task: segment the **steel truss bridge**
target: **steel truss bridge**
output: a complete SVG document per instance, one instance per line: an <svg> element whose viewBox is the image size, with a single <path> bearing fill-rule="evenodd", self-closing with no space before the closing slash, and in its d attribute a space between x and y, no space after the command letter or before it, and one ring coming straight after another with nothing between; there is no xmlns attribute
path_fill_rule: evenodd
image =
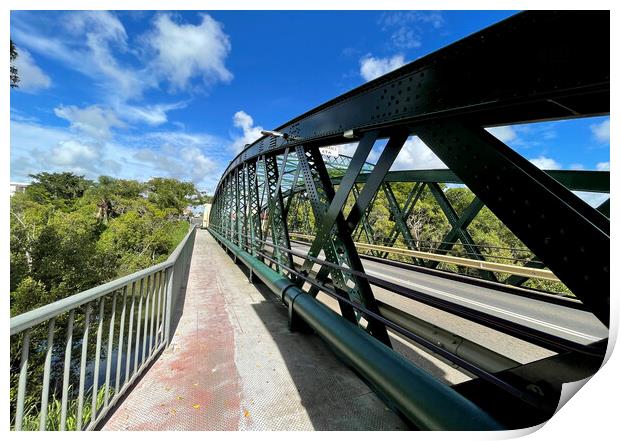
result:
<svg viewBox="0 0 620 441"><path fill-rule="evenodd" d="M411 429L490 430L521 428L545 422L556 410L563 384L591 376L600 368L606 351L610 312L609 199L596 208L587 204L572 191L609 193L609 172L540 170L484 129L493 126L609 115L609 59L601 56L609 50L609 12L522 12L340 96L280 126L248 146L228 165L217 186L209 218L208 233L225 249L252 282L261 282L286 308L290 337L300 344L316 335ZM36 326L49 325L48 347L52 347L54 320L67 320L73 326L75 316L86 315L83 339L88 338L88 322L98 323L95 373L99 371L108 321L109 331L104 403L97 414L97 376L91 395L95 412L81 428L99 428L112 408L113 427L130 408L144 398L144 386L131 390L132 383L149 384L149 364L174 345L174 316L186 287L190 299L209 298L218 321L211 333L229 319L212 290L200 291L201 273L216 276L193 246L195 239L204 250L207 233L193 229L166 263L11 319L11 335L23 342L14 428L22 428L30 339ZM492 261L468 231L469 224L485 206L524 243L532 258L519 264ZM451 227L441 241L425 249L413 238L407 222L423 192L431 193ZM449 324L457 319L542 349L545 355L521 362L473 337L456 334ZM444 170L389 171L408 138L416 135L449 167ZM466 380L450 384L404 355L402 342L468 375ZM382 243L374 241L372 215L379 193L386 198L393 229ZM561 297L522 287L529 278L561 281L576 297ZM476 197L458 214L443 190L443 184L467 186ZM65 351L62 404L65 425L71 377L71 349ZM351 157L322 155L321 147L356 143ZM82 351L79 410L83 405L88 354ZM41 400L47 404L52 352L49 348ZM446 264L473 269L477 277L445 271ZM436 322L411 305L419 305L449 318ZM392 187L407 182L409 191L405 200L399 200ZM334 385L345 396L350 384L340 376ZM113 357L115 341L129 355ZM381 152L375 164L368 161L373 148ZM70 331L63 344L72 348ZM276 326L267 319L263 327ZM130 326L125 336L125 317Z"/></svg>
<svg viewBox="0 0 620 441"><path fill-rule="evenodd" d="M492 414L496 408L516 406L508 412L525 417L534 408L549 417L563 382L587 377L599 367L606 346L605 341L579 346L533 332L489 315L432 298L421 292L384 282L366 274L354 237L373 238L372 226L365 220L379 191L385 192L395 225L386 245L392 246L400 234L409 249L414 250L413 240L405 221L425 185L431 191L452 227L436 251L446 254L458 238L472 259L485 259L465 228L485 205L538 257L526 266L547 266L605 326L609 326L609 202L594 210L571 192L580 180L584 190L608 190L608 176L594 173L543 172L483 129L492 126L609 114L609 61L587 49L608 42L607 13L588 13L584 30L579 32L581 16L574 13L522 13L351 91L288 122L246 148L230 163L217 187L209 226L216 238L276 292L289 307L291 326L303 322L349 349L357 342L324 328L323 317L311 309L319 290L337 299L342 319L354 325L357 332L391 348L387 328L399 333L478 376L460 387L441 405L457 407L463 398ZM467 317L559 351L552 361L547 360L494 372L481 366L477 359L457 355L405 325L402 316L388 317L373 294L372 284L383 286L397 293ZM352 354L350 360L390 400L405 399L396 406L415 424L424 426L425 418L410 404L429 397L415 397L415 367L396 373L383 368L375 371L370 359L356 362ZM450 171L388 171L410 135L416 135L449 167ZM308 201L316 224L306 253L292 248L290 215L303 198ZM322 146L357 142L356 150L337 180L319 150ZM464 183L476 196L460 218L438 185L442 183ZM416 182L406 201L397 201L389 185L394 182ZM381 139L387 140L372 171L366 161L373 147ZM548 391L537 394L527 387L534 376ZM394 396L391 387L403 389L410 383L409 397ZM439 261L427 263L413 255L413 262L433 269ZM519 285L527 278L521 275L508 278L510 284ZM484 279L496 281L493 271L481 270ZM343 209L351 194L355 202L346 215Z"/></svg>

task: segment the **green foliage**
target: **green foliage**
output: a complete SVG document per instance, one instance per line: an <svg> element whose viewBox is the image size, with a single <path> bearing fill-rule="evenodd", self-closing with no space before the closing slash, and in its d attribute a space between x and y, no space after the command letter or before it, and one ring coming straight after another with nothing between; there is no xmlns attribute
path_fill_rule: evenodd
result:
<svg viewBox="0 0 620 441"><path fill-rule="evenodd" d="M49 294L46 289L44 284L40 281L38 281L29 276L25 276L21 281L14 291L10 294L11 300L11 316L14 316L16 311L26 311L31 310L46 302Z"/></svg>
<svg viewBox="0 0 620 441"><path fill-rule="evenodd" d="M191 205L201 205L205 203L201 194L191 182L181 182L174 179L166 178L154 178L147 182L148 197L149 201L154 203L159 209L171 209L178 214L182 214L184 209Z"/></svg>
<svg viewBox="0 0 620 441"><path fill-rule="evenodd" d="M28 175L35 180L31 185L27 187L25 192L31 201L41 204L52 204L56 208L67 211L72 209L72 204L83 195L86 189L92 185L92 181L86 180L83 176L79 176L69 172L59 173L51 173L43 172L38 174Z"/></svg>
<svg viewBox="0 0 620 441"><path fill-rule="evenodd" d="M180 215L189 203L197 201L193 184L157 178L145 184L136 181L116 179L104 176L93 182L71 173L42 173L32 176L36 181L23 193L18 193L11 198L10 215L10 254L11 258L10 305L11 316L15 316L153 265L166 259L187 233L190 224ZM26 394L24 429L37 431L47 337L47 326L41 325L31 329L28 377L39 381L30 381ZM23 336L22 332L10 338L10 378L11 414L15 411L17 386ZM66 316L59 316L55 324L54 357L64 350L61 346L68 325ZM59 399L50 398L48 429L58 428L60 419ZM54 372L53 366L51 396L58 398L61 372ZM75 430L75 400L69 400L68 430ZM84 311L74 320L74 330L83 327ZM90 400L85 399L85 422L90 418ZM93 352L95 339L91 335L88 351ZM74 378L76 366L72 366L70 375ZM100 390L98 400L104 398ZM63 364L55 363L56 368Z"/></svg>
<svg viewBox="0 0 620 441"><path fill-rule="evenodd" d="M14 195L11 199L10 251L11 255L11 314L16 315L82 291L165 260L187 232L188 224L180 216L189 203L195 203L200 197L193 184L164 178L155 178L146 183L101 176L95 183L72 173L40 173L32 176L34 181L24 193Z"/></svg>
<svg viewBox="0 0 620 441"><path fill-rule="evenodd" d="M56 397L51 397L47 410L46 430L51 431L56 431L60 430L61 422L62 400ZM32 403L25 408L22 426L22 431L35 431L39 430L40 424L40 414L39 407L34 403ZM70 431L77 431L77 419L78 399L75 398L67 401L67 414L65 430ZM92 414L92 395L93 391L91 387L85 394L82 413L82 428L86 427L90 422ZM96 407L98 411L103 407L105 399L105 385L97 391ZM112 396L115 388L109 387L109 395ZM15 421L11 421L12 428Z"/></svg>

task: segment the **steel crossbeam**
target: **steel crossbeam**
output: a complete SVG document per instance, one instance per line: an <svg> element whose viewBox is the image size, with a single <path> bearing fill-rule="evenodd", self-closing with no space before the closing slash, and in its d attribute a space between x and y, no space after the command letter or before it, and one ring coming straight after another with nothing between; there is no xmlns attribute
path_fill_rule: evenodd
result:
<svg viewBox="0 0 620 441"><path fill-rule="evenodd" d="M288 253L282 251L279 247L290 249L290 245L287 224L284 215L284 209L280 187L281 183L281 175L278 171L277 159L275 155L271 155L264 158L265 174L265 182L268 200L269 210L269 220L268 224L271 228L271 237L275 245L273 252L278 264L278 271L284 274L283 266L293 267L292 256ZM288 152L286 152L283 163L285 163Z"/></svg>
<svg viewBox="0 0 620 441"><path fill-rule="evenodd" d="M365 234L368 242L374 244L374 232L372 227L368 221L367 216L372 210L373 205L376 199L376 195L375 197L366 210L362 216L360 225L362 226L357 228L355 236L357 242L361 236L362 232ZM354 200L356 203L359 198L359 189L356 182L352 188L352 193L354 197Z"/></svg>
<svg viewBox="0 0 620 441"><path fill-rule="evenodd" d="M320 153L317 148L304 148L299 145L296 149L299 165L306 189L307 195L315 217L315 222L320 222L330 203L333 198L334 192L330 182ZM331 276L334 286L349 298L361 303L361 297L347 273L333 269ZM319 245L324 251L327 261L341 265L345 264L344 257L344 249L337 236L335 241L331 236L328 240L323 240ZM358 323L352 307L345 302L339 301L342 316L351 321ZM301 274L308 274L312 268L312 262L307 258L301 270ZM320 252L315 245L314 258ZM343 214L339 213L337 217L341 218ZM310 293L316 296L316 291ZM311 255L312 251L307 254Z"/></svg>
<svg viewBox="0 0 620 441"><path fill-rule="evenodd" d="M407 210L405 215L403 213L389 183L385 182L382 186L387 200L390 211L394 220L394 226L392 230L394 234L390 233L388 237L389 242L387 246L392 246L395 242L399 233L403 236L406 245L409 249L413 250L417 249L415 242L407 225L406 222L421 192L422 185L420 185L420 191L418 191L416 197L411 205L409 210ZM412 257L413 262L420 265L424 265L423 261L415 257ZM409 195L409 200L411 199L411 195L416 191L417 187L414 187Z"/></svg>
<svg viewBox="0 0 620 441"><path fill-rule="evenodd" d="M457 121L447 120L429 124L417 130L418 135L466 184L505 225L568 286L582 302L590 307L599 320L609 326L609 300L610 285L609 272L609 220L601 213L588 205L563 186L480 127Z"/></svg>
<svg viewBox="0 0 620 441"><path fill-rule="evenodd" d="M469 213L461 219L453 208L444 192L437 183L429 183L428 187L451 225L452 229L448 234L454 237L450 244L444 243L448 241L444 238L442 245L443 247L439 253L445 254L448 250L452 248L454 240L458 238L461 243L470 257L477 260L485 260L479 249L475 244L473 239L466 229L465 223L470 223L483 205L477 203L473 205ZM493 281L498 281L491 271L480 271L483 278ZM434 268L437 264L432 264Z"/></svg>

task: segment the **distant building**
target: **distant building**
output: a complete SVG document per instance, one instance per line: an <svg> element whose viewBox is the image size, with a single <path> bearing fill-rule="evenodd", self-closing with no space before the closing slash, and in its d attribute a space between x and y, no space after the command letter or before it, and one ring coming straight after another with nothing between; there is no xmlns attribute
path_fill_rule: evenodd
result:
<svg viewBox="0 0 620 441"><path fill-rule="evenodd" d="M204 206L203 219L202 224L202 228L207 228L209 225L209 218L212 205L213 204L205 204Z"/></svg>
<svg viewBox="0 0 620 441"><path fill-rule="evenodd" d="M25 189L31 184L23 183L19 183L11 182L10 185L10 194L11 198L15 193L21 193L25 192Z"/></svg>

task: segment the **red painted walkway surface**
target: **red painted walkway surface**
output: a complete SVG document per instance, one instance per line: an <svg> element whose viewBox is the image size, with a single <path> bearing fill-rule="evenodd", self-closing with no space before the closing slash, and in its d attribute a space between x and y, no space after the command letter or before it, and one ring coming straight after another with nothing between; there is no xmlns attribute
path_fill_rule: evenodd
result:
<svg viewBox="0 0 620 441"><path fill-rule="evenodd" d="M318 337L288 332L286 311L263 286L248 283L246 275L205 230L198 230L185 299L179 302L181 316L171 344L159 357L103 426L102 430L383 430L406 429L404 423L384 405L368 387L335 357Z"/></svg>

